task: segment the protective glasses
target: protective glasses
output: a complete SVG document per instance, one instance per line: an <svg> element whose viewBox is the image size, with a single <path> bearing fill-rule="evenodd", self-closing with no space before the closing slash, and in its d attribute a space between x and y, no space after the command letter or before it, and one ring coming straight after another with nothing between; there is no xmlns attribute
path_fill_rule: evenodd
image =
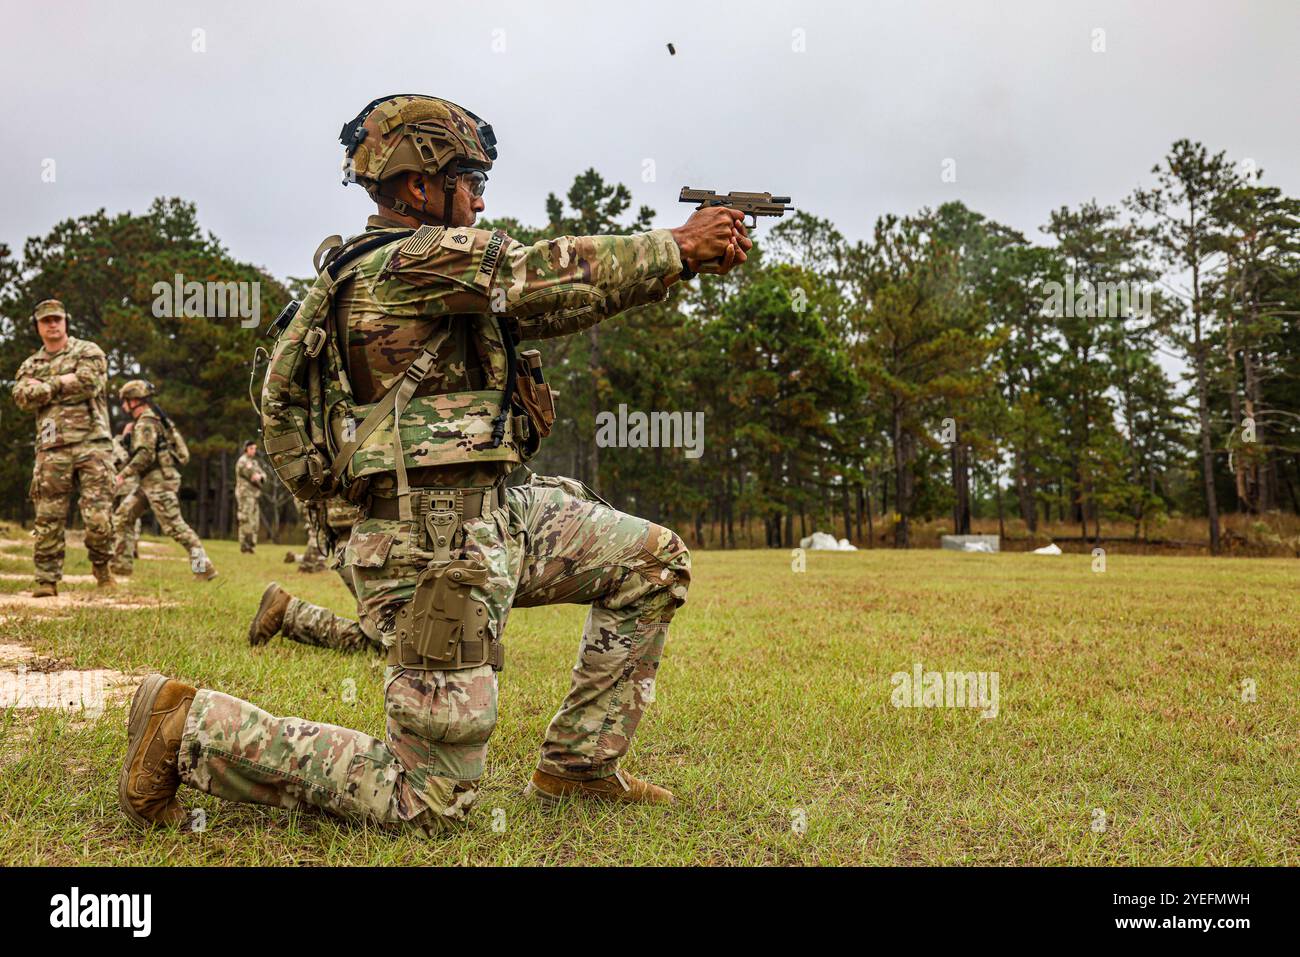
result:
<svg viewBox="0 0 1300 957"><path fill-rule="evenodd" d="M486 173L480 170L461 170L458 175L467 181L471 195L476 198L482 196L485 190L488 177Z"/></svg>

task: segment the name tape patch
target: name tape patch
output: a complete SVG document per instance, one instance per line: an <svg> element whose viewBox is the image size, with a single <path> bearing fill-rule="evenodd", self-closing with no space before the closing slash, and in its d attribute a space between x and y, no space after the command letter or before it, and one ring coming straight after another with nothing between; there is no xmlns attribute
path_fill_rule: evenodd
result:
<svg viewBox="0 0 1300 957"><path fill-rule="evenodd" d="M486 247L478 270L475 276L474 283L485 288L489 286L498 263L502 246L506 237L505 232L497 231L493 234Z"/></svg>

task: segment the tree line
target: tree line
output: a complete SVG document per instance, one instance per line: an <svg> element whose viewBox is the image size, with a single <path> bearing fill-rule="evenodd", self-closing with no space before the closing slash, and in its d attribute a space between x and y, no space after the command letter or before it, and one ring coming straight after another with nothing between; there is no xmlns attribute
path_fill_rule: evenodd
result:
<svg viewBox="0 0 1300 957"><path fill-rule="evenodd" d="M1224 548L1223 514L1300 513L1300 202L1265 184L1262 172L1182 139L1114 206L1091 201L1050 211L1032 239L957 202L878 219L868 239L848 242L831 221L802 212L760 231L751 261L731 274L675 285L666 300L540 347L560 418L533 469L576 476L620 507L682 530L697 544L791 546L816 527L863 544L911 545L914 523L946 516L959 534L978 518L1017 519L1031 535L1042 525L1073 525L1082 539L1100 539L1105 523L1144 539L1173 516L1202 516L1212 552ZM57 225L48 236L27 241L21 260L0 249L0 363L10 376L37 341L26 318L35 302L52 294L64 299L73 317L73 331L104 346L116 381L138 371L161 385L166 408L193 439L196 461L186 476L198 525L229 534L229 478L239 442L257 428L247 393L249 361L261 333L230 320L201 322L153 316L151 284L172 275L261 281L264 327L303 280L277 280L233 259L182 200L158 200L145 216L97 214ZM590 170L577 176L563 200L551 193L542 227L507 218L483 223L527 242L570 233L620 233L649 227L653 210L631 211L630 191ZM703 417L698 456L652 431L620 446L600 424L617 410ZM0 428L19 455L0 467L10 517L17 517L32 463L30 425L6 397Z"/></svg>

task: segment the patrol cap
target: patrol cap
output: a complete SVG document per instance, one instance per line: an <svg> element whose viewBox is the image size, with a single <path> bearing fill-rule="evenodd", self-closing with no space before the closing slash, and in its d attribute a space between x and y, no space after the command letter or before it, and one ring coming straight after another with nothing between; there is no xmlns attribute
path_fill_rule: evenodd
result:
<svg viewBox="0 0 1300 957"><path fill-rule="evenodd" d="M47 299L38 303L35 308L33 314L33 320L38 322L42 319L51 316L61 316L66 322L68 318L68 314L61 301L56 299Z"/></svg>

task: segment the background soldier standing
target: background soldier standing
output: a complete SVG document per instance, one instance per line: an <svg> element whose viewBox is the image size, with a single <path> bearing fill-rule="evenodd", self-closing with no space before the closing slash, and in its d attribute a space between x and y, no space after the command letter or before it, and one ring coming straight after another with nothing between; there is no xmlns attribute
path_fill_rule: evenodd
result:
<svg viewBox="0 0 1300 957"><path fill-rule="evenodd" d="M251 440L245 443L243 454L238 459L235 472L236 476L235 494L237 503L238 533L241 553L254 553L260 521L259 503L265 476L257 459L257 446L255 441Z"/></svg>
<svg viewBox="0 0 1300 957"><path fill-rule="evenodd" d="M381 634L390 658L385 681L386 737L275 715L228 695L152 674L136 693L128 721L128 749L119 780L119 805L138 824L179 824L186 816L175 795L180 782L227 799L293 808L312 806L342 817L434 833L464 820L477 797L489 737L495 725L503 633L511 607L574 601L591 605L567 696L549 726L529 791L545 801L573 796L668 804L672 794L617 767L650 701L669 622L685 599L690 577L690 554L676 533L604 505L573 480L539 478L508 489L502 481L524 458L524 444L551 426L516 390L516 341L573 333L633 306L663 300L669 286L704 266L721 273L744 261L750 245L738 210L698 209L683 227L628 236L565 237L525 246L498 232L471 229L496 151L491 127L453 103L429 97L395 96L376 100L343 128L347 181L361 182L381 209L364 234L325 255L310 300L330 309L320 330L344 329L348 372L356 402L383 406L385 396L401 402L399 421L385 441L365 442L379 418L363 421L336 458L353 484L365 476L365 518L354 527L346 552L363 615ZM277 343L262 396L264 446L284 481L314 464L300 428L274 416L302 340L296 334Z"/></svg>
<svg viewBox="0 0 1300 957"><path fill-rule="evenodd" d="M180 475L177 469L179 454L168 435L169 430L152 399L154 387L144 380L132 380L123 385L119 392L123 409L134 418L130 457L115 479L123 485L133 476L140 482L135 492L125 497L114 514L114 523L117 534L117 550L114 561L129 575L133 569L133 558L125 551L123 530L136 521L147 507L151 508L163 532L189 551L192 570L197 578L209 580L217 576L217 571L206 554L201 541L182 517L179 502Z"/></svg>
<svg viewBox="0 0 1300 957"><path fill-rule="evenodd" d="M112 586L113 578L109 568L113 545L111 514L113 490L110 433L107 399L107 360L97 344L68 336L68 315L60 301L48 298L37 305L32 317L44 347L24 361L16 373L13 397L20 410L36 413L36 456L30 493L35 506L34 543L35 587L32 594L37 597L55 596L63 570L67 513L74 480L80 484L79 505L85 529L85 543L98 586Z"/></svg>
<svg viewBox="0 0 1300 957"><path fill-rule="evenodd" d="M135 421L129 419L120 433L112 439L112 466L115 474L123 468L130 457L130 436ZM123 543L120 549L126 554L131 555L133 559L138 557L138 540L140 533L141 522L139 518L134 522L127 525L121 532ZM138 489L139 482L137 477L132 475L119 485L115 483L113 506L114 512L121 501ZM131 569L124 569L115 559L110 562L110 570L116 575L131 575ZM117 548L115 543L114 553L116 556Z"/></svg>

